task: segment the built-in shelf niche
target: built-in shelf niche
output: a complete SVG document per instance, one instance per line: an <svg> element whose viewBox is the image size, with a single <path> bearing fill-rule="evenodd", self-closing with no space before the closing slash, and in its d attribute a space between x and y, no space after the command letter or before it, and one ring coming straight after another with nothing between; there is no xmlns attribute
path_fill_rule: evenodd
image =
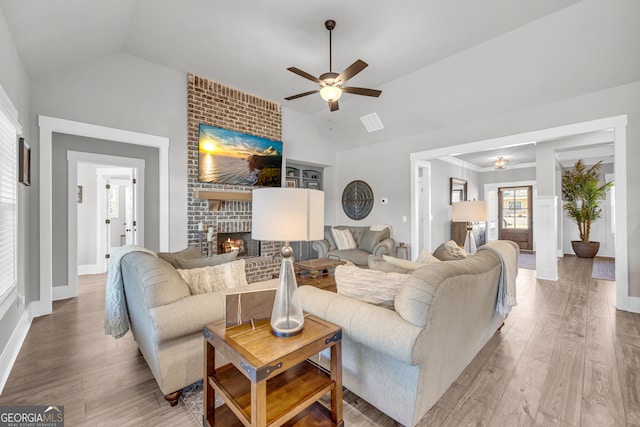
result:
<svg viewBox="0 0 640 427"><path fill-rule="evenodd" d="M285 186L288 187L308 188L322 190L323 188L323 167L294 162L287 162L285 181Z"/></svg>

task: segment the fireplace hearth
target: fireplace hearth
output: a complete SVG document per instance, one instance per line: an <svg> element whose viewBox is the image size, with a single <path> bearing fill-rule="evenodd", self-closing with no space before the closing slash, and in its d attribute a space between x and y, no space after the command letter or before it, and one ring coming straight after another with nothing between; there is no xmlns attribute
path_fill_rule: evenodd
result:
<svg viewBox="0 0 640 427"><path fill-rule="evenodd" d="M227 233L217 233L217 253L221 254L230 252L234 250L238 250L238 257L255 257L260 256L260 241L251 239L251 232L231 232Z"/></svg>

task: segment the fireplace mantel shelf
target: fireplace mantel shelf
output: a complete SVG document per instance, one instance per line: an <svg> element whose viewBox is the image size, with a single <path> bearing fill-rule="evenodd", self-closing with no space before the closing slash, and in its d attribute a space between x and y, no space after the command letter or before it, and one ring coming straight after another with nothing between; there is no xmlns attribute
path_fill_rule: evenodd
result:
<svg viewBox="0 0 640 427"><path fill-rule="evenodd" d="M209 211L215 211L219 210L222 201L252 201L252 193L250 192L215 191L199 190L195 190L194 194L194 198L199 199L205 199L209 200Z"/></svg>

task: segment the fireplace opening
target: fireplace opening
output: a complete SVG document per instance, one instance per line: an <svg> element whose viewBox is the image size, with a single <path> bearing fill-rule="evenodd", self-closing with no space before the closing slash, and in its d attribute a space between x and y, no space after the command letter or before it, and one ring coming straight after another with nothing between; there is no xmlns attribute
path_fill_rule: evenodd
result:
<svg viewBox="0 0 640 427"><path fill-rule="evenodd" d="M229 233L217 233L217 253L221 254L230 252L234 250L238 250L238 257L255 257L260 256L260 241L251 239L251 232L233 232Z"/></svg>

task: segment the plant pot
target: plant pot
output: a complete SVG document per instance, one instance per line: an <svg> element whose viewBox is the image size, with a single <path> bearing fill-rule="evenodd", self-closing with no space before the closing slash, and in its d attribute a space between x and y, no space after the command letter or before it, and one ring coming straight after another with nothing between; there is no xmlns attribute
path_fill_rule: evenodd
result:
<svg viewBox="0 0 640 427"><path fill-rule="evenodd" d="M581 241L571 241L572 247L575 253L578 257L585 258L594 258L599 250L600 242L589 242L585 243Z"/></svg>

